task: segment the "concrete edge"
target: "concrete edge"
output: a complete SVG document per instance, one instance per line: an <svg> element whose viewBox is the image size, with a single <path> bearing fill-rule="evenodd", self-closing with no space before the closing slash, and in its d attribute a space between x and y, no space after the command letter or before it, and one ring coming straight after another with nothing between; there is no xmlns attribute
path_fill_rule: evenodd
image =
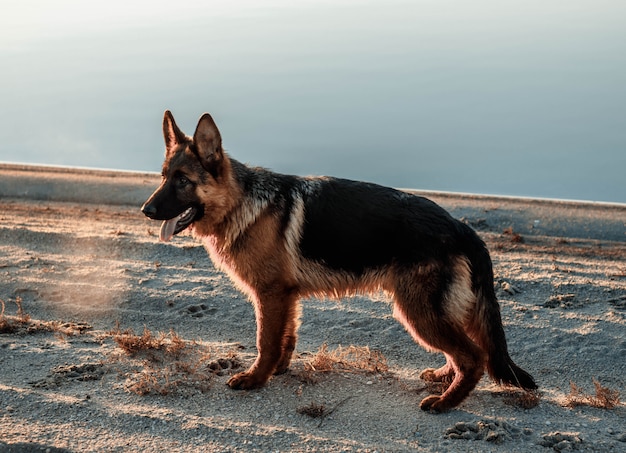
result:
<svg viewBox="0 0 626 453"><path fill-rule="evenodd" d="M64 167L0 163L0 197L34 200L84 203L114 205L141 205L158 185L160 180L160 175L156 173Z"/></svg>
<svg viewBox="0 0 626 453"><path fill-rule="evenodd" d="M406 189L402 190L432 199L447 209L457 218L464 218L477 229L497 231L510 226L521 234L538 234L564 237L596 239L618 241L626 241L626 204L584 201L515 197ZM20 164L0 163L0 198L110 205L141 206L159 184L161 177L158 173Z"/></svg>

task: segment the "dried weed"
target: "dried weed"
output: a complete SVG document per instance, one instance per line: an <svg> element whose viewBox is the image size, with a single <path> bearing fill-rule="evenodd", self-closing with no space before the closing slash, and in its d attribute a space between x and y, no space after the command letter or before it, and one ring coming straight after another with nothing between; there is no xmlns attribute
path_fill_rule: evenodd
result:
<svg viewBox="0 0 626 453"><path fill-rule="evenodd" d="M208 348L202 346L195 342L186 341L171 329L168 334L160 333L154 334L145 327L141 335L136 335L132 329L121 330L118 324L116 329L110 332L112 338L122 351L129 356L143 359L140 365L135 365L133 370L125 374L126 378L125 389L130 392L140 395L156 394L166 395L190 391L207 392L211 386L213 376L221 376L241 367L241 362L235 353L230 353L224 358L212 359L212 355Z"/></svg>
<svg viewBox="0 0 626 453"><path fill-rule="evenodd" d="M139 369L127 374L125 389L130 392L143 396L150 394L166 395L179 393L185 389L198 390L203 393L207 392L211 386L211 381L212 373L199 361L190 360L176 361L161 367L155 366L154 362L147 360L143 363L143 368Z"/></svg>
<svg viewBox="0 0 626 453"><path fill-rule="evenodd" d="M348 396L342 400L337 403L334 407L329 408L322 404L318 404L312 401L309 405L300 407L296 409L299 414L306 415L312 418L319 418L318 428L321 427L325 419L332 414L339 408L354 397L352 396Z"/></svg>
<svg viewBox="0 0 626 453"><path fill-rule="evenodd" d="M0 312L0 333L11 333L14 331L14 327L11 321L4 315L6 307L5 302L1 299L0 298L0 303L1 307Z"/></svg>
<svg viewBox="0 0 626 453"><path fill-rule="evenodd" d="M92 328L89 324L57 321L56 320L50 321L33 320L24 310L22 304L22 300L19 296L14 301L17 306L17 311L15 316L5 315L6 303L0 299L0 334L17 333L33 334L38 333L52 332L63 338L63 336L72 336L82 334L83 332Z"/></svg>
<svg viewBox="0 0 626 453"><path fill-rule="evenodd" d="M510 236L510 239L512 243L524 243L525 241L522 235L514 231L512 227L509 227L503 230L503 234L506 235Z"/></svg>
<svg viewBox="0 0 626 453"><path fill-rule="evenodd" d="M296 412L302 415L306 415L312 418L319 418L325 415L327 411L326 407L322 404L318 404L312 401L309 405L298 407Z"/></svg>
<svg viewBox="0 0 626 453"><path fill-rule="evenodd" d="M524 391L522 390L512 390L505 393L504 399L504 403L511 406L518 407L524 409L530 409L534 408L538 406L541 398L541 393L537 390Z"/></svg>
<svg viewBox="0 0 626 453"><path fill-rule="evenodd" d="M0 312L0 333L13 333L19 330L29 323L31 317L23 311L22 300L19 296L14 301L17 306L17 311L16 316L5 315L6 305L4 300L0 299L0 303L1 307Z"/></svg>
<svg viewBox="0 0 626 453"><path fill-rule="evenodd" d="M143 352L153 352L158 351L173 357L179 357L187 347L185 340L172 330L167 334L160 333L156 336L145 327L142 335L136 335L132 329L120 330L119 323L115 330L109 333L120 348L129 355L133 356ZM156 356L152 355L151 358L156 360Z"/></svg>
<svg viewBox="0 0 626 453"><path fill-rule="evenodd" d="M570 383L570 393L567 397L566 406L575 407L585 405L597 408L612 409L620 404L620 396L619 391L610 389L601 385L599 381L594 378L593 382L595 389L595 396L587 393L572 381Z"/></svg>
<svg viewBox="0 0 626 453"><path fill-rule="evenodd" d="M371 351L368 346L363 347L359 347L352 345L345 348L341 346L330 352L327 344L323 344L314 356L303 365L306 372L329 372L336 371L358 373L384 373L389 371L386 358L378 351Z"/></svg>

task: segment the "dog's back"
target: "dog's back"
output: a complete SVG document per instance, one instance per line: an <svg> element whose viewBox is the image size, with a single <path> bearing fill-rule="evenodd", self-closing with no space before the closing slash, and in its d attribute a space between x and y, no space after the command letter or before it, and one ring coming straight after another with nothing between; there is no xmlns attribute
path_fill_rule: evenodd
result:
<svg viewBox="0 0 626 453"><path fill-rule="evenodd" d="M305 219L300 246L302 253L305 257L323 262L331 268L358 274L366 270L395 265L415 264L434 259L442 259L456 248L460 233L457 223L445 210L429 200L375 184L329 178L320 180L318 189L305 198Z"/></svg>

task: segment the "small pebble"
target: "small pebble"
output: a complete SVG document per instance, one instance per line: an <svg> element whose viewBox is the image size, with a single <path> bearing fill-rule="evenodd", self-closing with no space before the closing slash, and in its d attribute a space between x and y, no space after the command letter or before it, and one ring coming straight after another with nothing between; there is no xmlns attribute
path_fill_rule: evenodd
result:
<svg viewBox="0 0 626 453"><path fill-rule="evenodd" d="M559 451L564 451L571 450L572 448L571 444L569 442L565 441L561 441L553 446L554 450Z"/></svg>
<svg viewBox="0 0 626 453"><path fill-rule="evenodd" d="M485 440L489 442L497 442L500 438L500 436L496 431L490 430L487 434Z"/></svg>
<svg viewBox="0 0 626 453"><path fill-rule="evenodd" d="M454 429L458 430L459 431L467 431L467 426L465 422L458 422L454 425Z"/></svg>

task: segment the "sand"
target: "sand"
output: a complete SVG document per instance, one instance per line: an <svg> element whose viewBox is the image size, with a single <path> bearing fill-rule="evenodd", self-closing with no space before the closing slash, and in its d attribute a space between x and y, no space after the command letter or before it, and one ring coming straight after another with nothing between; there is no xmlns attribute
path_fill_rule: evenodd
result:
<svg viewBox="0 0 626 453"><path fill-rule="evenodd" d="M626 451L626 406L615 402L616 391L623 401L626 390L626 205L536 200L429 193L432 198L477 229L492 251L498 293L511 356L535 377L542 391L535 396L493 385L485 375L477 388L458 408L439 416L420 411L418 402L433 390L417 377L423 368L442 365L443 357L422 350L393 318L384 294L334 301L306 300L296 358L289 373L274 377L264 389L234 392L224 384L232 374L251 364L255 356L255 326L252 307L223 274L215 270L202 246L188 235L179 235L169 244L158 243L159 225L144 218L138 207L159 181L156 175L25 167L0 165L0 298L6 305L4 320L12 327L0 335L0 451L146 452L151 451L369 451L465 452ZM344 370L310 369L317 352L325 344L330 349L354 346L362 354L381 353L388 367L349 366ZM596 398L595 382L605 394Z"/></svg>

